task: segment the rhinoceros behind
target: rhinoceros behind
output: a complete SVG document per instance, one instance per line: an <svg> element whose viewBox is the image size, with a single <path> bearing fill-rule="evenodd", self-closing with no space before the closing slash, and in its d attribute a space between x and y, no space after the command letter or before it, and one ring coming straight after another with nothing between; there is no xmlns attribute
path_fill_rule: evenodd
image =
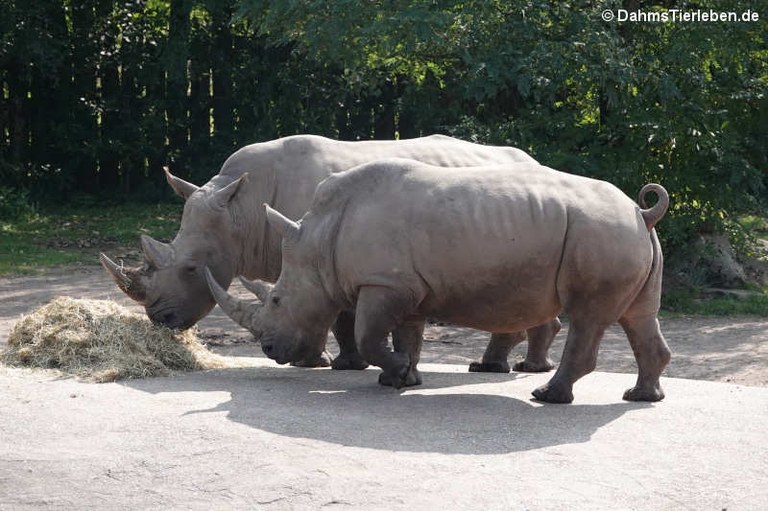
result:
<svg viewBox="0 0 768 511"><path fill-rule="evenodd" d="M165 172L169 184L185 201L180 230L169 245L142 235L141 243L145 259L144 268L122 268L102 254L101 261L121 289L144 306L151 320L173 328L187 328L208 314L215 304L206 284L202 269L207 266L221 285L228 286L235 275L274 281L279 276L281 265L280 238L268 229L262 203L267 203L293 217L299 218L310 205L316 185L330 174L346 170L356 165L390 156L405 157L444 167L535 161L523 151L514 148L483 146L444 136L435 136L399 141L340 142L316 136L300 135L244 147L228 158L218 174L201 188ZM516 369L527 370L549 370L553 365L548 356L548 347L560 325L556 319L530 332L528 356ZM506 359L511 348L525 338L525 333L507 333L494 336L481 363L472 364L475 370L509 370ZM334 362L334 368L358 368L366 366L356 353L351 314L342 314L333 330L343 352ZM317 360L303 361L302 365L324 364L323 356Z"/></svg>
<svg viewBox="0 0 768 511"><path fill-rule="evenodd" d="M668 208L668 195L660 185L646 185L641 192L640 205L650 189L660 198L652 208L642 209L613 185L530 164L515 164L513 180L510 166L452 169L449 173L426 164L404 160L390 160L365 165L327 178L317 189L314 203L298 224L267 207L269 221L284 239L282 272L275 286L259 285L261 304L234 300L209 277L209 284L218 302L231 317L260 337L264 352L282 364L321 352L326 330L340 310L356 306L355 336L362 356L384 370L379 381L396 387L421 383L417 368L425 317L434 317L460 325L495 332L519 331L539 324L565 310L571 321L561 364L550 382L534 391L534 397L546 402L571 402L574 382L594 369L602 332L618 320L629 337L639 368L637 385L625 393L624 399L654 401L664 398L658 378L671 357L657 320L661 290L662 254L654 228ZM394 352L387 347L387 335L392 332Z"/></svg>

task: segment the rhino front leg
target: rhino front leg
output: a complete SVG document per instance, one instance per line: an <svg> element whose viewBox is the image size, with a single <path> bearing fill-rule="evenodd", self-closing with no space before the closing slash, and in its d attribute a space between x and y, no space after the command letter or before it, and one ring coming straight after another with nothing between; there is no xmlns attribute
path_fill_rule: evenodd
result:
<svg viewBox="0 0 768 511"><path fill-rule="evenodd" d="M334 370L362 370L368 367L368 364L359 353L355 340L355 313L352 311L342 311L337 318L332 330L340 349L340 353L333 361L331 365Z"/></svg>
<svg viewBox="0 0 768 511"><path fill-rule="evenodd" d="M526 333L522 331L511 333L493 333L480 362L470 362L469 369L470 372L486 372L509 373L510 369L508 361L508 357L512 349L519 344L526 340Z"/></svg>
<svg viewBox="0 0 768 511"><path fill-rule="evenodd" d="M611 323L598 323L580 318L572 318L561 361L555 374L548 383L534 390L533 395L538 400L551 403L571 403L573 399L572 387L575 382L583 376L593 371L596 366L597 355L600 341L606 328Z"/></svg>
<svg viewBox="0 0 768 511"><path fill-rule="evenodd" d="M425 323L425 318L414 316L408 318L392 332L393 343L395 351L401 353L406 353L410 359L410 369L407 375L403 386L413 386L422 384L422 379L417 367L422 346ZM385 372L379 377L379 382L383 385L390 386L394 386L388 378Z"/></svg>
<svg viewBox="0 0 768 511"><path fill-rule="evenodd" d="M619 322L627 335L638 365L638 377L636 385L624 393L623 399L630 401L661 401L664 397L664 393L660 385L659 379L662 372L671 359L671 352L661 332L658 320L655 315L638 318L622 317Z"/></svg>
<svg viewBox="0 0 768 511"><path fill-rule="evenodd" d="M410 305L410 297L404 296L394 290L381 286L365 286L359 290L355 319L355 337L357 341L359 350L364 359L382 369L383 373L379 379L380 383L400 388L408 384L408 376L413 368L410 353L391 350L388 345L388 335L402 324ZM401 337L400 343L405 344L406 340Z"/></svg>
<svg viewBox="0 0 768 511"><path fill-rule="evenodd" d="M553 320L533 328L527 329L528 347L525 360L514 365L513 370L520 372L546 372L556 367L549 355L549 350L555 337L560 330L562 325L559 319L556 316Z"/></svg>

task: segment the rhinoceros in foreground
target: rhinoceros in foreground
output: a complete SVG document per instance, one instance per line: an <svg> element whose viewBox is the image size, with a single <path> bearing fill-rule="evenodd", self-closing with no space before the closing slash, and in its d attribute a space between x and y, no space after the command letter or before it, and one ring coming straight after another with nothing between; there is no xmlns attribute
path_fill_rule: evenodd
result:
<svg viewBox="0 0 768 511"><path fill-rule="evenodd" d="M208 266L219 283L227 288L235 275L275 281L280 273L281 263L280 238L268 229L262 203L266 202L293 217L300 217L309 207L317 184L332 173L343 171L363 163L387 157L404 157L444 167L535 161L523 151L509 147L483 146L444 136L435 136L399 141L340 142L316 136L300 135L244 147L229 157L218 174L200 188L166 172L167 180L176 193L186 200L180 230L170 244L161 243L147 236L142 236L141 242L145 260L144 268L122 268L102 253L101 261L121 290L143 305L151 320L173 328L188 328L208 314L215 304L206 284L202 269ZM514 367L518 370L539 371L553 368L547 349L560 326L556 318L528 332L529 344L527 359ZM472 370L509 371L507 357L512 347L525 339L525 332L494 334L482 361L472 365ZM342 351L332 365L338 369L366 367L355 348L353 315L342 312L333 330ZM327 365L327 358L321 356L310 360L300 361L298 365Z"/></svg>
<svg viewBox="0 0 768 511"><path fill-rule="evenodd" d="M356 304L355 334L362 357L383 369L379 382L397 387L421 383L417 368L425 317L434 317L459 325L495 332L516 331L539 325L565 310L571 321L561 363L552 379L532 394L545 402L572 402L572 384L595 368L599 343L606 327L618 320L629 338L639 369L637 384L623 395L626 400L658 401L664 397L658 378L671 357L657 320L661 292L662 252L653 226L664 216L670 200L660 185L648 184L640 191L640 204L645 206L645 195L652 190L660 198L653 207L643 209L609 183L563 173L531 163L502 166L445 170L414 161L393 159L369 164L332 176L319 185L310 209L297 224L267 206L268 221L283 238L283 268L276 285L254 282L251 287L262 303L232 299L211 277L207 280L218 303L232 318L261 338L263 352L280 363L318 355L323 349L326 331L340 311ZM394 351L388 348L387 335L392 332Z"/></svg>

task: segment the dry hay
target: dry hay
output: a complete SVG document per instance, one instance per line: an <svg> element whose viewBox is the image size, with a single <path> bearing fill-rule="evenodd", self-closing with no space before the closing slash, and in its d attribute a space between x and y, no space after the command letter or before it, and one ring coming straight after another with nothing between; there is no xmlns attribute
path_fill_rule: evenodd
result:
<svg viewBox="0 0 768 511"><path fill-rule="evenodd" d="M48 304L21 318L14 326L8 339L8 347L0 355L0 360L8 365L57 369L67 374L98 382L106 382L126 378L139 378L168 375L176 371L188 371L232 366L227 359L210 352L200 343L194 329L178 332L153 324L144 316L134 313L111 301L78 299L60 296Z"/></svg>

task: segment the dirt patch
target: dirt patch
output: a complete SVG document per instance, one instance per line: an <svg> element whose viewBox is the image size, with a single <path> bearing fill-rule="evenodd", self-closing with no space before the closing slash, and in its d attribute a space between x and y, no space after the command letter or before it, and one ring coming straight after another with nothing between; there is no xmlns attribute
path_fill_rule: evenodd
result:
<svg viewBox="0 0 768 511"><path fill-rule="evenodd" d="M662 329L673 352L673 358L664 376L734 383L755 386L768 386L768 319L753 317L679 317L661 319ZM132 311L142 313L142 309L120 292L100 266L57 269L38 276L5 278L0 279L0 343L6 343L12 326L21 316L48 302L56 296L71 296L80 298L113 300ZM445 326L430 326L426 329L422 362L466 364L481 357L488 340L488 334L468 329ZM262 356L259 346L251 340L249 333L234 323L217 308L200 323L198 335L216 353L231 356ZM617 325L607 331L600 348L597 371L636 373L634 358L625 336ZM559 361L567 331L567 323L552 346L553 360ZM526 346L524 342L513 351L513 357L522 361ZM244 292L236 282L231 289L235 294ZM332 353L337 348L331 339L329 346Z"/></svg>

